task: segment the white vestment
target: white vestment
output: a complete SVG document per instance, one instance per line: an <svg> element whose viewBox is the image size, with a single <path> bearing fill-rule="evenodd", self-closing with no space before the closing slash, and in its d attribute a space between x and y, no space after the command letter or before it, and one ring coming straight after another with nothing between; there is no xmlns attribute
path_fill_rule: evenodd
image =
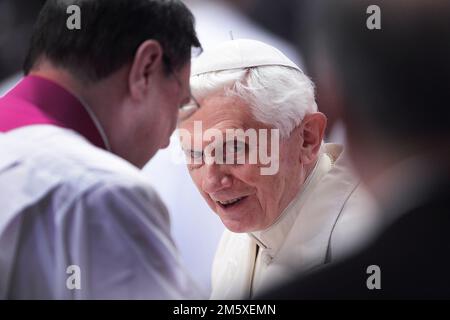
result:
<svg viewBox="0 0 450 320"><path fill-rule="evenodd" d="M169 217L166 208L138 170L127 162L91 144L82 136L74 131L50 125L31 125L0 134L0 299L161 299L198 298L198 291L180 263L177 251L170 236Z"/></svg>
<svg viewBox="0 0 450 320"><path fill-rule="evenodd" d="M340 258L361 246L375 233L379 225L379 218L375 214L375 204L356 178L343 154L341 146L334 144L325 144L314 169L310 174L298 194L273 225L265 230L251 233L236 233L226 230L223 235L213 264L212 279L212 299L232 299L251 298L278 283L285 281L301 272L307 272Z"/></svg>

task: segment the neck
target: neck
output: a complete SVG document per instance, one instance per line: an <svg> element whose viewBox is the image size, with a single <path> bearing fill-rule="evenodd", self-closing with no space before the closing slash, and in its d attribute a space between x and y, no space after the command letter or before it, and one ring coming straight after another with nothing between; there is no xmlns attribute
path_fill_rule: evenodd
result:
<svg viewBox="0 0 450 320"><path fill-rule="evenodd" d="M120 88L113 83L112 77L94 83L90 82L85 84L75 78L68 72L62 68L58 68L47 62L39 63L39 67L29 73L31 75L38 76L52 81L58 84L71 93L83 103L102 136L109 151L116 153L114 134L113 128L117 127L115 118L120 114L119 106L120 104L120 91L113 88ZM115 109L115 113L110 111Z"/></svg>
<svg viewBox="0 0 450 320"><path fill-rule="evenodd" d="M81 100L88 102L86 98L86 94L85 91L78 81L77 81L71 76L67 72L51 67L45 65L38 68L40 69L32 70L29 74L33 76L38 76L52 81L56 83Z"/></svg>

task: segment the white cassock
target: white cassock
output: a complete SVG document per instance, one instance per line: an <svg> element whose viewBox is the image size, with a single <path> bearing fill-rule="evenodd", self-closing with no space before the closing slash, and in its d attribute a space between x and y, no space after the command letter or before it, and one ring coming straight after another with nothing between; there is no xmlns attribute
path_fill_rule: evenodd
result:
<svg viewBox="0 0 450 320"><path fill-rule="evenodd" d="M378 228L379 219L375 212L375 204L360 184L350 168L340 145L334 144L324 144L322 148L317 164L307 179L302 189L274 224L266 230L252 233L234 233L228 230L225 231L218 247L213 265L212 278L212 299L232 299L251 298L276 284L286 280L300 272L307 272L340 258L361 246L374 235Z"/></svg>

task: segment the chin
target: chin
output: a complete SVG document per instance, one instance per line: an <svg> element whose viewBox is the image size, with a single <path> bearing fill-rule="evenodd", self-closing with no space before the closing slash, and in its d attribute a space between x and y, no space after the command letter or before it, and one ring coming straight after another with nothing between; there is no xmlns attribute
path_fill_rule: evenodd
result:
<svg viewBox="0 0 450 320"><path fill-rule="evenodd" d="M166 149L170 144L170 136L168 139L167 137L164 141L163 139L164 142L161 144L160 149Z"/></svg>
<svg viewBox="0 0 450 320"><path fill-rule="evenodd" d="M227 220L221 217L222 222L227 229L232 232L237 233L248 233L254 231L256 231L258 228L243 221L235 220Z"/></svg>
<svg viewBox="0 0 450 320"><path fill-rule="evenodd" d="M141 169L143 169L149 162L156 153L156 152L157 151L146 154L145 156L143 155L140 157L130 162L138 168Z"/></svg>
<svg viewBox="0 0 450 320"><path fill-rule="evenodd" d="M225 227L229 230L236 233L245 233L254 231L259 230L259 224L258 217L262 217L261 216L260 212L253 207L251 197L247 197L242 200L232 205L228 206L220 205L216 203L213 209L220 218Z"/></svg>
<svg viewBox="0 0 450 320"><path fill-rule="evenodd" d="M238 224L230 223L224 223L225 227L230 231L236 233L244 233L251 232L244 226L242 226Z"/></svg>

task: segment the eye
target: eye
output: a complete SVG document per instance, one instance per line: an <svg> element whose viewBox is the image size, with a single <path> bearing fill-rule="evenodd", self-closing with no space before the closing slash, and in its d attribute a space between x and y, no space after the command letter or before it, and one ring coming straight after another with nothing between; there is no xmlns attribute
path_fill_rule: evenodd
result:
<svg viewBox="0 0 450 320"><path fill-rule="evenodd" d="M203 152L201 151L191 151L191 158L196 159L202 159L203 157Z"/></svg>
<svg viewBox="0 0 450 320"><path fill-rule="evenodd" d="M235 154L240 154L246 151L246 143L238 140L233 140L235 141L228 141L225 148L227 155L228 153Z"/></svg>
<svg viewBox="0 0 450 320"><path fill-rule="evenodd" d="M187 159L187 163L188 167L190 170L198 168L202 166L203 164L203 151L188 150L184 150L185 155Z"/></svg>
<svg viewBox="0 0 450 320"><path fill-rule="evenodd" d="M235 141L227 141L225 144L223 159L224 163L231 164L244 164L245 162L246 153L248 148L247 144L243 141L237 140L233 140Z"/></svg>
<svg viewBox="0 0 450 320"><path fill-rule="evenodd" d="M203 157L203 151L187 150L185 150L185 155L190 158L195 160L196 159L202 159Z"/></svg>

